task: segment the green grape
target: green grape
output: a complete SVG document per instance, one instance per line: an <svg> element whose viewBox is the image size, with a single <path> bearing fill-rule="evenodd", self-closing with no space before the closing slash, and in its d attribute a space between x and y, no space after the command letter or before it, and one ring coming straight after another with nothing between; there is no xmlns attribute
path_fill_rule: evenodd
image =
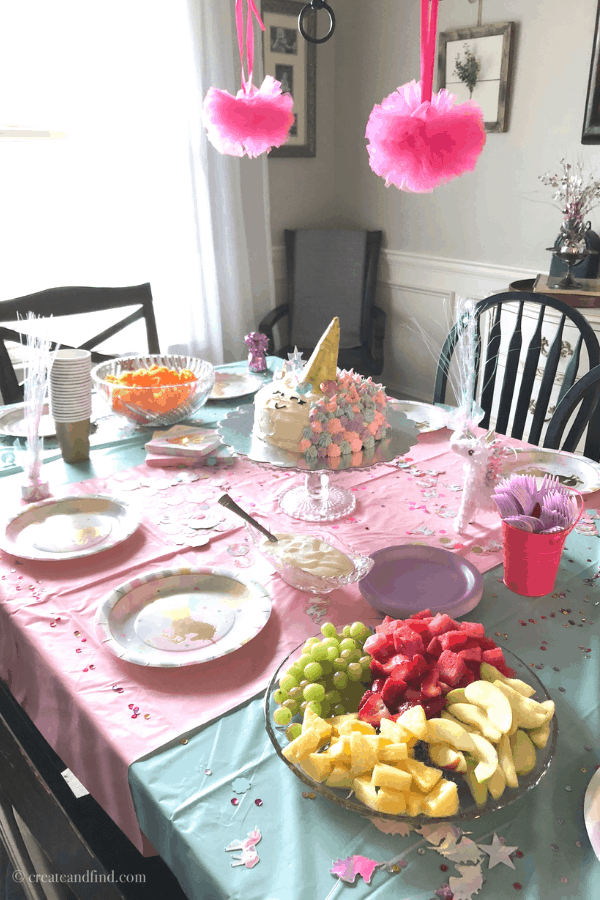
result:
<svg viewBox="0 0 600 900"><path fill-rule="evenodd" d="M327 650L327 660L333 663L337 657L339 652L339 646L330 646Z"/></svg>
<svg viewBox="0 0 600 900"><path fill-rule="evenodd" d="M335 670L345 671L348 666L348 660L342 657L339 657L333 661L332 665Z"/></svg>
<svg viewBox="0 0 600 900"><path fill-rule="evenodd" d="M280 680L280 688L287 692L298 684L298 680L293 676L288 674Z"/></svg>
<svg viewBox="0 0 600 900"><path fill-rule="evenodd" d="M331 708L329 703L324 699L321 703L321 717L326 719L330 716L331 712Z"/></svg>
<svg viewBox="0 0 600 900"><path fill-rule="evenodd" d="M306 711L309 701L303 701L300 705L300 712L303 716Z"/></svg>
<svg viewBox="0 0 600 900"><path fill-rule="evenodd" d="M341 671L336 671L333 676L333 683L335 687L339 690L343 690L347 686L348 682L348 677L346 673Z"/></svg>
<svg viewBox="0 0 600 900"><path fill-rule="evenodd" d="M294 715L298 712L299 706L299 702L295 700L289 699L282 704L282 708L286 708L290 710L291 714Z"/></svg>
<svg viewBox="0 0 600 900"><path fill-rule="evenodd" d="M327 647L323 645L324 644L320 642L313 645L311 649L311 656L314 661L320 662L327 658Z"/></svg>
<svg viewBox="0 0 600 900"><path fill-rule="evenodd" d="M335 637L325 637L320 643L324 646L328 647L332 646L338 648L339 646L339 640Z"/></svg>
<svg viewBox="0 0 600 900"><path fill-rule="evenodd" d="M299 682L298 687L302 688L302 689L309 683L310 683L308 679L306 677Z"/></svg>
<svg viewBox="0 0 600 900"><path fill-rule="evenodd" d="M323 676L328 676L333 670L332 664L329 660L325 659L320 663L322 670Z"/></svg>
<svg viewBox="0 0 600 900"><path fill-rule="evenodd" d="M294 663L287 671L285 674L291 676L295 678L297 683L302 677L303 673L303 666L300 666L298 663Z"/></svg>
<svg viewBox="0 0 600 900"><path fill-rule="evenodd" d="M361 678L362 672L362 668L358 662L353 662L348 666L347 677L352 681L357 681Z"/></svg>
<svg viewBox="0 0 600 900"><path fill-rule="evenodd" d="M366 668L362 668L362 670L360 678L361 681L366 683L370 682L372 678L372 674L369 668L368 667Z"/></svg>
<svg viewBox="0 0 600 900"><path fill-rule="evenodd" d="M342 650L340 654L340 658L345 659L348 663L352 661L355 657L355 650L347 648Z"/></svg>
<svg viewBox="0 0 600 900"><path fill-rule="evenodd" d="M317 662L313 662L306 666L304 672L305 678L310 682L315 682L319 680L322 676L323 672L322 666Z"/></svg>
<svg viewBox="0 0 600 900"><path fill-rule="evenodd" d="M288 699L296 700L298 701L302 698L303 692L303 688L298 685L291 689L288 694Z"/></svg>
<svg viewBox="0 0 600 900"><path fill-rule="evenodd" d="M286 736L290 742L299 736L302 732L302 725L299 723L293 723L288 726L285 732Z"/></svg>
<svg viewBox="0 0 600 900"><path fill-rule="evenodd" d="M369 669L370 667L371 659L372 659L370 655L363 655L358 661L359 663L363 669Z"/></svg>
<svg viewBox="0 0 600 900"><path fill-rule="evenodd" d="M337 704L337 705L333 707L331 711L333 717L334 716L344 715L346 712L345 706L341 704Z"/></svg>
<svg viewBox="0 0 600 900"><path fill-rule="evenodd" d="M325 699L329 704L333 706L340 702L341 698L340 692L336 690L332 690L325 694Z"/></svg>
<svg viewBox="0 0 600 900"><path fill-rule="evenodd" d="M336 637L336 628L332 623L328 622L322 625L320 629L323 636L327 638L328 637Z"/></svg>
<svg viewBox="0 0 600 900"><path fill-rule="evenodd" d="M289 709L284 707L280 707L274 712L273 717L276 724L280 726L284 726L288 724L292 718L292 714Z"/></svg>
<svg viewBox="0 0 600 900"><path fill-rule="evenodd" d="M317 716L321 716L321 703L317 701L308 701L306 709L311 709Z"/></svg>
<svg viewBox="0 0 600 900"><path fill-rule="evenodd" d="M363 623L359 622L354 622L350 627L350 636L354 639L362 642L366 637L367 627Z"/></svg>
<svg viewBox="0 0 600 900"><path fill-rule="evenodd" d="M288 699L288 694L285 690L279 689L274 691L273 696L274 701L278 704L281 705L284 701Z"/></svg>
<svg viewBox="0 0 600 900"><path fill-rule="evenodd" d="M305 666L313 661L311 655L303 653L301 657L298 660L296 664L301 670L303 673Z"/></svg>
<svg viewBox="0 0 600 900"><path fill-rule="evenodd" d="M351 626L347 625L343 627L342 632L343 636L349 638L350 636L350 632Z"/></svg>
<svg viewBox="0 0 600 900"><path fill-rule="evenodd" d="M352 639L346 636L340 643L340 648L342 651L347 650L352 650L356 649L356 642Z"/></svg>
<svg viewBox="0 0 600 900"><path fill-rule="evenodd" d="M325 696L325 689L322 684L313 683L304 688L303 695L304 699L308 701L322 701Z"/></svg>

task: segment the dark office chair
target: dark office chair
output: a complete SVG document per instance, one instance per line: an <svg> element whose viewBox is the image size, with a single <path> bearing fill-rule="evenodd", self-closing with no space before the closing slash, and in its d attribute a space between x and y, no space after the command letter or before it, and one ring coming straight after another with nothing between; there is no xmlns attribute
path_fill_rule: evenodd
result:
<svg viewBox="0 0 600 900"><path fill-rule="evenodd" d="M68 886L78 900L164 900L187 900L175 876L159 857L143 857L90 795L75 798L61 774L66 767L25 714L4 683L0 680L0 838L5 843L14 868L22 870L26 876L35 873L13 813L13 808L30 831L54 871L69 877ZM45 894L25 891L27 897L43 898ZM114 880L103 881L114 871ZM128 879L138 875L138 881Z"/></svg>
<svg viewBox="0 0 600 900"><path fill-rule="evenodd" d="M587 432L583 453L586 457L595 461L600 461L600 366L596 366L588 372L567 391L558 405L548 425L543 446L550 449L560 449L575 453L587 425ZM563 434L578 406L579 410L570 426L566 439L562 442Z"/></svg>
<svg viewBox="0 0 600 900"><path fill-rule="evenodd" d="M563 351L563 331L567 320L578 329L579 335L564 374L558 398L558 404L573 385L578 374L582 345L586 346L589 369L600 364L600 346L592 327L580 312L557 299L544 295L514 291L499 294L480 301L476 304L477 330L475 397L486 414L480 424L484 428L489 427L492 411L496 413L495 431L539 445L543 427L548 416L548 408L560 358ZM458 322L448 335L438 362L433 403L445 403L449 367L462 325ZM502 334L501 314L508 304L513 304L516 321L509 340L502 383L498 380L499 397L493 410L496 381L499 369L499 351ZM527 347L523 346L522 322L525 303L537 306L538 312L534 333ZM547 308L558 311L561 315L558 325L549 339L541 334ZM482 353L481 315L491 310L490 326L483 360ZM534 411L528 435L524 434L528 415ZM539 391L535 395L536 379L539 383ZM520 386L516 390L520 375Z"/></svg>
<svg viewBox="0 0 600 900"><path fill-rule="evenodd" d="M374 305L379 257L382 239L382 231L298 230L285 230L287 286L287 303L272 310L261 322L257 329L269 337L269 352L285 359L297 346L306 361L334 316L339 316L341 334L338 364L341 369L353 369L363 376L379 375L384 368L383 346L386 318L385 312ZM285 315L289 317L288 340L280 349L274 349L273 328Z"/></svg>
<svg viewBox="0 0 600 900"><path fill-rule="evenodd" d="M113 358L92 349L135 322L143 318L145 322L149 353L156 354L160 352L150 283L136 286L110 288L98 287L67 287L53 288L11 300L0 301L0 322L17 322L19 316L25 320L29 312L43 317L75 315L135 306L140 308L80 345L79 349L92 350L92 363L95 364ZM24 334L0 325L0 391L5 404L21 402L23 398L23 386L19 384L15 369L5 342L21 342ZM62 349L71 349L66 344L61 344Z"/></svg>

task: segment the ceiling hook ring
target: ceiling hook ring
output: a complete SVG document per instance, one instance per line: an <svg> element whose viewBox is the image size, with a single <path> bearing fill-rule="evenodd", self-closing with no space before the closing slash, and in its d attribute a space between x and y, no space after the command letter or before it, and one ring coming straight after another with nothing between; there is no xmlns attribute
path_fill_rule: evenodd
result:
<svg viewBox="0 0 600 900"><path fill-rule="evenodd" d="M311 2L306 4L302 9L298 17L298 28L302 37L308 42L316 44L320 44L325 42L331 38L334 32L336 22L334 13L330 6L323 0L311 0ZM314 10L315 14L319 9L323 9L329 14L329 28L328 32L324 37L320 38L313 37L308 34L304 26L303 21L309 10Z"/></svg>

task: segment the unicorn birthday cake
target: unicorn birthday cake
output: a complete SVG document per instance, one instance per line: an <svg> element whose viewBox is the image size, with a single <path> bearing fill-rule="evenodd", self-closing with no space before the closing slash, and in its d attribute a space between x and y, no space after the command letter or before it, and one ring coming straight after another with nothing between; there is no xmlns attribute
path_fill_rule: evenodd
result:
<svg viewBox="0 0 600 900"><path fill-rule="evenodd" d="M385 437L388 423L386 415L387 397L382 386L353 372L337 369L339 342L339 319L335 317L321 338L307 363L298 371L293 363L284 362L282 369L275 374L272 382L258 391L255 397L254 434L262 440L289 452L303 454L307 461L326 458L333 459L372 450L376 442Z"/></svg>

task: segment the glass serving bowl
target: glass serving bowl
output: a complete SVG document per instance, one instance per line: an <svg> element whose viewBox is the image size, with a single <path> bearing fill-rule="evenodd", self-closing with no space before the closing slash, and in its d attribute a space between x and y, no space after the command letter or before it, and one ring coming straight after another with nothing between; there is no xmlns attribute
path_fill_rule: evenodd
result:
<svg viewBox="0 0 600 900"><path fill-rule="evenodd" d="M98 392L112 412L140 425L156 426L176 424L186 419L204 405L214 387L215 373L213 365L199 358L177 355L148 355L144 356L125 356L99 364L92 371L92 379ZM126 386L107 380L107 376L115 377L141 369L148 369L154 365L180 371L189 370L196 376L196 380L173 385L157 384L150 386Z"/></svg>
<svg viewBox="0 0 600 900"><path fill-rule="evenodd" d="M518 776L519 785L516 789L506 787L501 797L495 800L488 794L487 802L481 807L475 803L465 779L460 774L444 769L442 777L457 783L460 807L456 816L441 817L394 815L373 810L362 803L347 789L337 789L313 780L283 755L283 750L289 743L285 733L287 726L279 727L274 723L273 713L279 707L272 696L279 686L279 679L287 669L301 654L304 642L284 659L271 679L265 695L264 706L266 729L279 757L310 790L323 796L337 805L366 817L384 828L391 823L403 823L417 827L434 823L458 823L475 819L487 814L507 807L536 787L548 769L555 755L558 733L558 726L555 715L550 724L550 735L545 748L536 748L537 764L529 774ZM534 688L536 692L532 698L540 701L549 700L550 697L541 681L527 665L507 649L502 648L507 664L515 670L515 677L524 681ZM299 716L295 716L291 722L301 721ZM379 623L364 622L371 627Z"/></svg>
<svg viewBox="0 0 600 900"><path fill-rule="evenodd" d="M325 532L303 530L294 526L285 534L303 535L316 538L332 546L346 555L354 565L354 569L350 574L333 577L322 577L292 565L287 564L272 551L277 545L273 544L252 525L246 523L246 528L251 541L258 551L275 569L282 578L291 586L300 590L316 594L325 594L345 585L355 583L361 579L370 571L374 564L374 560L370 557L357 553L347 546L339 537L335 537Z"/></svg>

